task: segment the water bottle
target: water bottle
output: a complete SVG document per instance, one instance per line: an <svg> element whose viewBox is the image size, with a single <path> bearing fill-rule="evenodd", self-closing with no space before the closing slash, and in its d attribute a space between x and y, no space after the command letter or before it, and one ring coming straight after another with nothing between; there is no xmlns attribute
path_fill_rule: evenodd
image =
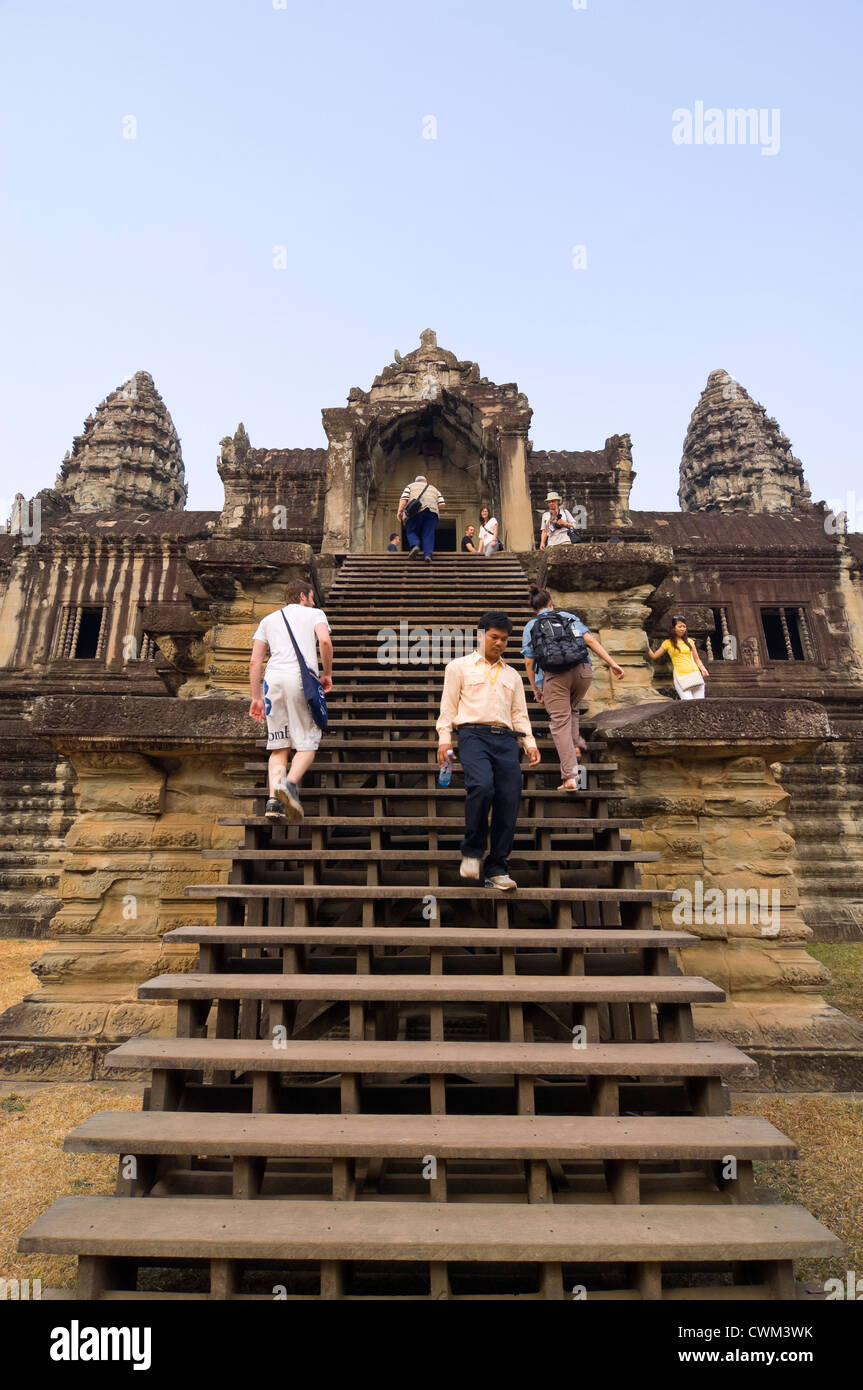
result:
<svg viewBox="0 0 863 1390"><path fill-rule="evenodd" d="M444 766L441 767L438 780L439 786L443 788L449 787L452 779L452 768L453 752L449 751L446 756L447 760Z"/></svg>

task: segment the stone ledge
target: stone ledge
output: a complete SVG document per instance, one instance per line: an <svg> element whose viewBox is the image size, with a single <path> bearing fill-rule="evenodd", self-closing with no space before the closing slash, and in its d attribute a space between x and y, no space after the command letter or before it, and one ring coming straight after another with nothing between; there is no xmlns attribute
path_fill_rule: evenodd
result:
<svg viewBox="0 0 863 1390"><path fill-rule="evenodd" d="M744 1050L759 1065L758 1081L747 1083L747 1091L791 1095L797 1092L863 1092L863 1050L780 1049L751 1047Z"/></svg>
<svg viewBox="0 0 863 1390"><path fill-rule="evenodd" d="M686 749L688 756L737 757L743 752L757 752L769 761L794 758L811 751L834 736L826 710L812 702L765 698L757 700L735 699L707 699L695 701L650 701L603 711L593 720L593 728L611 744L629 744L638 755L667 755L675 749Z"/></svg>
<svg viewBox="0 0 863 1390"><path fill-rule="evenodd" d="M657 586L674 567L673 548L662 544L622 540L618 542L579 542L574 545L559 545L550 547L542 553L539 571L542 583L562 592L580 592L594 590L629 590L642 585Z"/></svg>
<svg viewBox="0 0 863 1390"><path fill-rule="evenodd" d="M128 751L163 750L172 748L201 749L209 752L226 751L249 752L256 742L264 742L266 730L248 715L249 697L184 699L173 697L80 695L45 696L35 700L28 726L33 733L50 739L54 746L63 748L120 749Z"/></svg>

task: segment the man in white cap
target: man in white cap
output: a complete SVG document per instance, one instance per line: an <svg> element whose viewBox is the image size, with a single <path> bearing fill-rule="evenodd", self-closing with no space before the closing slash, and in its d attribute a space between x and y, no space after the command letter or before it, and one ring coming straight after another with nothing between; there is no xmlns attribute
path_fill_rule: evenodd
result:
<svg viewBox="0 0 863 1390"><path fill-rule="evenodd" d="M571 543L571 539L568 533L568 529L576 525L575 521L570 512L561 505L562 500L560 494L555 491L550 491L547 495L545 500L548 508L542 516L540 550L554 545Z"/></svg>
<svg viewBox="0 0 863 1390"><path fill-rule="evenodd" d="M404 520L408 540L410 544L409 559L422 555L425 562L431 563L435 539L435 533L440 511L444 505L444 498L437 488L430 484L424 475L417 475L414 481L405 488L400 498L397 516L400 523Z"/></svg>

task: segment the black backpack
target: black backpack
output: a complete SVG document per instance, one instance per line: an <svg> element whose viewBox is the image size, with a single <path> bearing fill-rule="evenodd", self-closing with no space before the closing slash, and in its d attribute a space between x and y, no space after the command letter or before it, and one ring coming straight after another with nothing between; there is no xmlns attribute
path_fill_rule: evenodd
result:
<svg viewBox="0 0 863 1390"><path fill-rule="evenodd" d="M536 662L544 671L559 672L567 670L588 660L588 648L583 636L573 632L573 619L552 611L537 618L531 631L530 642L534 649Z"/></svg>

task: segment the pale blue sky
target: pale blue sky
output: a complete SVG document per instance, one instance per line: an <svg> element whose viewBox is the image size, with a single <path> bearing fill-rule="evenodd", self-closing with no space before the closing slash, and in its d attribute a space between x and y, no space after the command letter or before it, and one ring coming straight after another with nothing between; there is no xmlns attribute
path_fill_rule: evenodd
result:
<svg viewBox="0 0 863 1390"><path fill-rule="evenodd" d="M85 415L132 370L150 370L180 433L192 508L220 508L223 495L215 464L219 440L243 419L254 446L323 446L320 408L343 404L350 385L367 386L396 349L411 351L424 327L496 382L517 381L533 405L536 448L598 448L614 432L633 435L636 508L674 508L684 430L711 368L724 367L780 420L817 498L863 493L858 438L860 359L860 0L592 0L580 11L568 0L284 0L150 0L145 4L16 0L0 5L3 110L2 499L50 485ZM780 153L764 156L758 146L674 145L671 113L695 105L780 109ZM287 246L288 269L273 269L275 245ZM586 246L587 269L572 268L574 245ZM137 139L123 139L123 117L136 117ZM437 139L423 139L423 117L436 117Z"/></svg>

